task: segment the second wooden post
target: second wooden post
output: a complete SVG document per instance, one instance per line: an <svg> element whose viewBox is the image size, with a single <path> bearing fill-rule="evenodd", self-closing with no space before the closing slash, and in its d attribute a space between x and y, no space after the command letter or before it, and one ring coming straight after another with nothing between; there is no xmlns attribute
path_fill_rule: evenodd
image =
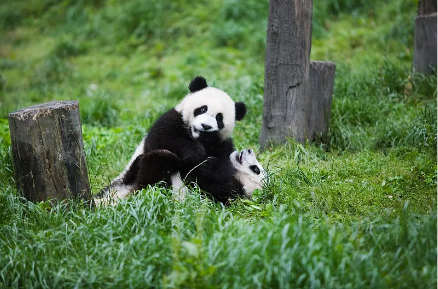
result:
<svg viewBox="0 0 438 289"><path fill-rule="evenodd" d="M302 143L307 140L313 141L317 135L327 136L329 118L330 118L335 69L335 64L330 62L310 62L312 12L313 0L300 1L280 0L270 0L265 65L265 74L263 120L260 136L260 145L261 149L274 145L280 145L290 138Z"/></svg>

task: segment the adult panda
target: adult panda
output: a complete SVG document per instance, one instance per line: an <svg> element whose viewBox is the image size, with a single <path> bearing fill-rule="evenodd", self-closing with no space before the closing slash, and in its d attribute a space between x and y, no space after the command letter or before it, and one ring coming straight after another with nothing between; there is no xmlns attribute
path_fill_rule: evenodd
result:
<svg viewBox="0 0 438 289"><path fill-rule="evenodd" d="M148 133L139 145L125 169L99 196L107 195L111 189L115 191L118 198L122 198L132 192L139 183L147 183L150 177L146 172L155 171L153 180L164 180L171 184L176 192L184 185L182 176L190 176L190 181L203 180L210 183L223 184L233 178L233 166L229 157L234 150L234 145L231 137L236 121L243 119L246 114L246 105L242 102L234 102L228 94L221 90L208 86L206 80L200 76L196 76L189 84L190 93L184 97L180 103L164 114L153 124ZM150 158L154 159L160 166L155 170L151 168ZM174 155L162 155L162 150L170 152ZM171 161L173 156L179 159Z"/></svg>

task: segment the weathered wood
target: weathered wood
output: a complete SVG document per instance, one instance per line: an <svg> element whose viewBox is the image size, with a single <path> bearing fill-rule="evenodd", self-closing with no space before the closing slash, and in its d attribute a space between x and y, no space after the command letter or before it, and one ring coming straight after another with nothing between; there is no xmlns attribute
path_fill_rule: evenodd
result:
<svg viewBox="0 0 438 289"><path fill-rule="evenodd" d="M332 62L316 61L311 61L310 66L310 72L309 95L311 101L311 105L309 117L309 129L308 140L312 141L317 137L325 138L327 135L328 127L331 114L331 108L336 64Z"/></svg>
<svg viewBox="0 0 438 289"><path fill-rule="evenodd" d="M437 64L437 5L436 0L420 0L418 8L418 13L419 15L415 21L414 49L413 66L415 71L427 74L433 73L433 66L436 70Z"/></svg>
<svg viewBox="0 0 438 289"><path fill-rule="evenodd" d="M80 198L91 201L90 189L84 152L78 101L63 101L61 102L52 102L18 110L9 114L9 123L15 174L18 189L27 200L35 201L52 200L57 201L69 198Z"/></svg>
<svg viewBox="0 0 438 289"><path fill-rule="evenodd" d="M262 149L270 145L283 143L288 137L292 137L301 142L305 141L308 128L309 99L307 95L307 86L309 75L311 40L312 1L270 0L265 65L265 76L263 122L260 137L260 145Z"/></svg>
<svg viewBox="0 0 438 289"><path fill-rule="evenodd" d="M437 1L435 0L421 0L419 1L418 10L418 15L422 16L423 15L427 15L435 13L437 13Z"/></svg>

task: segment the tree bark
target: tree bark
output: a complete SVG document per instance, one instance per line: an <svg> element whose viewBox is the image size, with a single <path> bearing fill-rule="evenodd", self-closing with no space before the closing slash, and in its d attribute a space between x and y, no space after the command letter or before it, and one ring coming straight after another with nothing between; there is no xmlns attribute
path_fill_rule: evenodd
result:
<svg viewBox="0 0 438 289"><path fill-rule="evenodd" d="M308 139L311 140L319 139L321 137L322 139L326 138L331 114L331 108L336 64L332 62L316 61L311 61L310 66L310 78L309 89L310 91L309 96L311 100L311 106L309 118L309 130Z"/></svg>
<svg viewBox="0 0 438 289"><path fill-rule="evenodd" d="M292 137L301 142L305 141L308 131L308 123L310 102L307 96L308 92L307 86L309 75L311 40L312 0L301 1L297 0L270 0L265 65L265 76L263 122L260 137L260 145L262 149L268 146L283 143L288 137Z"/></svg>
<svg viewBox="0 0 438 289"><path fill-rule="evenodd" d="M9 114L9 122L15 175L18 189L27 200L35 201L54 200L55 202L69 198L80 198L91 201L90 189L84 152L78 101L63 101L61 102L52 102L18 110Z"/></svg>

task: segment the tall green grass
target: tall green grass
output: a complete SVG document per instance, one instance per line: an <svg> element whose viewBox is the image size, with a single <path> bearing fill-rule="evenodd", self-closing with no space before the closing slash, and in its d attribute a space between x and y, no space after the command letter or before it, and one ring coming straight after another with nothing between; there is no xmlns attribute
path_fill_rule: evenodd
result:
<svg viewBox="0 0 438 289"><path fill-rule="evenodd" d="M202 199L197 192L181 203L171 201L166 192L151 188L113 208L92 210L79 208L71 203L60 204L48 211L40 206L21 201L16 197L2 193L0 200L9 210L9 218L21 219L23 224L18 226L9 221L4 223L0 231L1 264L0 279L5 287L95 287L118 288L122 287L221 288L310 288L361 288L365 287L430 288L436 286L436 215L430 214L421 216L409 215L407 205L397 220L388 220L383 217L362 220L351 223L327 223L323 214L298 214L281 206L268 218L241 219L223 207Z"/></svg>
<svg viewBox="0 0 438 289"><path fill-rule="evenodd" d="M436 74L428 76L410 73L408 69L399 63L386 61L380 68L375 68L366 73L344 77L339 77L336 82L330 127L330 147L337 150L349 150L369 149L373 147L384 148L399 146L410 146L428 149L431 153L436 155L436 99L437 95L436 86Z"/></svg>

